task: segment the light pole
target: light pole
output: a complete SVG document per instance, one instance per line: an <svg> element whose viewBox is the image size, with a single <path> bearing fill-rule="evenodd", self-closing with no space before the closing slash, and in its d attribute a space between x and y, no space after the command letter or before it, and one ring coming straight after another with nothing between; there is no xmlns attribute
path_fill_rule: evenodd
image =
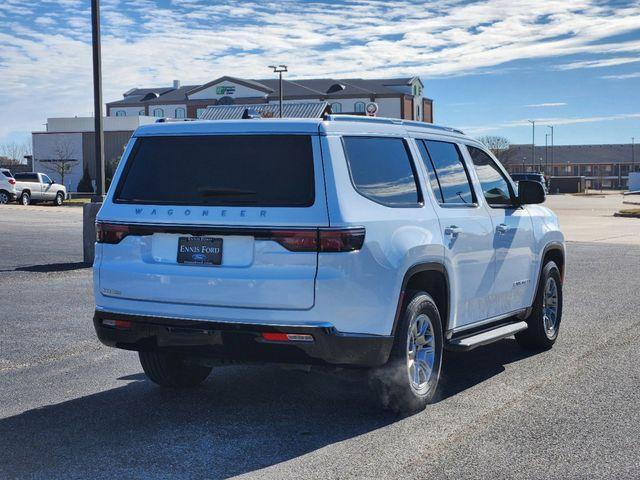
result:
<svg viewBox="0 0 640 480"><path fill-rule="evenodd" d="M635 147L634 149L635 143L635 137L632 137L631 149L632 153L631 172L634 172L635 170Z"/></svg>
<svg viewBox="0 0 640 480"><path fill-rule="evenodd" d="M535 120L528 120L528 122L532 124L532 173L534 169L535 155Z"/></svg>
<svg viewBox="0 0 640 480"><path fill-rule="evenodd" d="M548 144L549 134L545 134L545 173L547 173L548 169Z"/></svg>
<svg viewBox="0 0 640 480"><path fill-rule="evenodd" d="M99 0L91 0L92 35L93 61L94 110L95 151L96 183L96 189L92 199L95 202L102 202L105 192L104 138L102 112L102 90L101 67L101 49L100 26L100 11Z"/></svg>
<svg viewBox="0 0 640 480"><path fill-rule="evenodd" d="M287 66L285 65L280 65L276 66L274 65L270 65L269 68L272 68L274 73L279 73L279 117L282 118L283 100L283 92L282 73L288 71Z"/></svg>
<svg viewBox="0 0 640 480"><path fill-rule="evenodd" d="M548 127L551 131L551 164L553 167L554 161L554 126L547 125L547 129Z"/></svg>

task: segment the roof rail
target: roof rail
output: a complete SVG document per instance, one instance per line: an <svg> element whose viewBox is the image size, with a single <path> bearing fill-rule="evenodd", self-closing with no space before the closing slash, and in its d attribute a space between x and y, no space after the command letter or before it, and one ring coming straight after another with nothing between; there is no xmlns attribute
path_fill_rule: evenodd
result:
<svg viewBox="0 0 640 480"><path fill-rule="evenodd" d="M162 117L164 118L160 118L156 119L155 123L167 123L184 122L195 121L196 119L189 118L185 118L179 119L168 117Z"/></svg>
<svg viewBox="0 0 640 480"><path fill-rule="evenodd" d="M326 121L338 121L361 122L387 124L424 128L428 129L444 131L464 135L464 131L449 127L422 122L382 117L374 117L354 115L331 114L326 116Z"/></svg>

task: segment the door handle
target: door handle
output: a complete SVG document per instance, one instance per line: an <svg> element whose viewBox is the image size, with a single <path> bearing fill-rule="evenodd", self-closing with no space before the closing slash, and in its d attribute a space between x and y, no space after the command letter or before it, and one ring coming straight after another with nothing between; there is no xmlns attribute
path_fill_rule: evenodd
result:
<svg viewBox="0 0 640 480"><path fill-rule="evenodd" d="M497 233L502 234L504 234L508 232L509 230L509 226L503 223L497 225L496 229Z"/></svg>
<svg viewBox="0 0 640 480"><path fill-rule="evenodd" d="M451 225L451 226L445 228L444 233L455 238L456 237L462 232L461 228L455 225Z"/></svg>

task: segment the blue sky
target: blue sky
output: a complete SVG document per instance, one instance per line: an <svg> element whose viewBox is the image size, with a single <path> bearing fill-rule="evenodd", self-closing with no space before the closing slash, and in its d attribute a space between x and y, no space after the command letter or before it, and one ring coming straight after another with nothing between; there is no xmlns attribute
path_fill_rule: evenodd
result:
<svg viewBox="0 0 640 480"><path fill-rule="evenodd" d="M419 75L423 79L426 94L435 100L435 122L463 128L473 135L504 135L513 143L530 143L531 129L527 119L538 120L537 144L544 144L545 124L555 124L556 144L627 143L633 135L640 141L640 1L549 0L491 0L479 2L444 0L435 2L350 0L340 1L238 1L210 2L199 0L102 0L104 101L116 100L132 86L169 86L174 78L185 84L200 84L222 75L258 78L270 75L266 67L274 62L289 64L291 78L328 77L382 77ZM89 0L49 0L33 1L1 0L0 9L0 142L28 138L29 131L42 129L47 117L92 115L91 42Z"/></svg>

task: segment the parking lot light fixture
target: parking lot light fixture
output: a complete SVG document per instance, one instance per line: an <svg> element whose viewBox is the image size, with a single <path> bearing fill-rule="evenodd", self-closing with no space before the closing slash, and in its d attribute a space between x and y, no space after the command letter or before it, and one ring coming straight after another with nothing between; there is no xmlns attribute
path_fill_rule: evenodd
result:
<svg viewBox="0 0 640 480"><path fill-rule="evenodd" d="M279 74L279 117L282 118L283 114L283 86L282 73L288 71L288 66L280 64L282 65L270 65L269 68L273 69L273 72Z"/></svg>

